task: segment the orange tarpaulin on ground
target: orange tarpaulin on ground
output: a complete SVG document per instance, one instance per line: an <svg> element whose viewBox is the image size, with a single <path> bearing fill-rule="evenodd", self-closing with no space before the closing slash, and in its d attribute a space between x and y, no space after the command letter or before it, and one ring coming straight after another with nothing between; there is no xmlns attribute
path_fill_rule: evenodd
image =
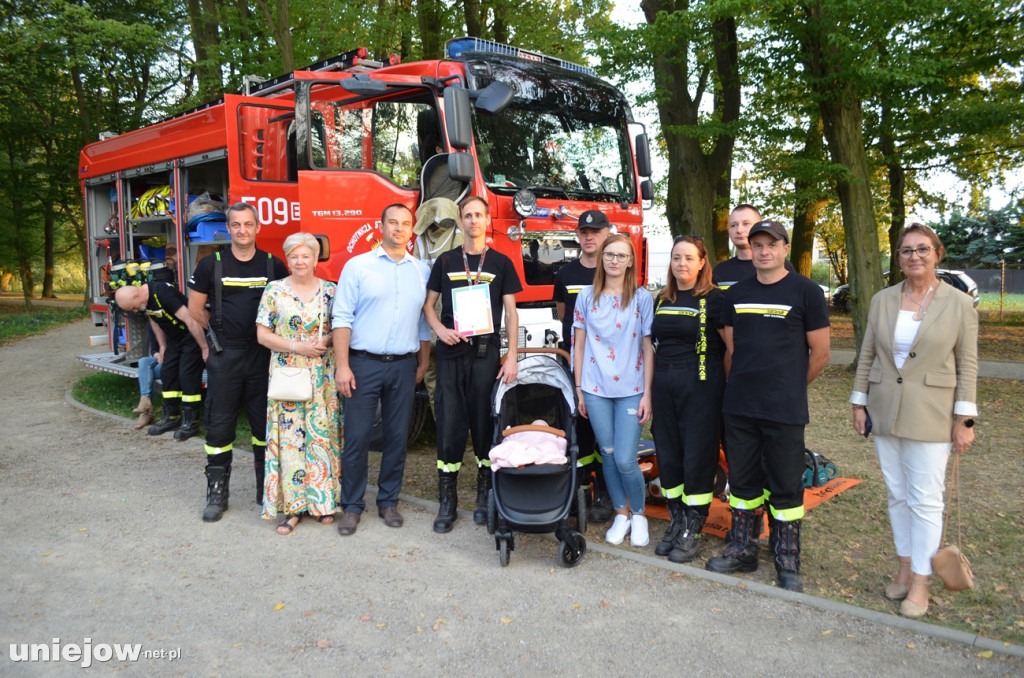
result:
<svg viewBox="0 0 1024 678"><path fill-rule="evenodd" d="M804 500L805 509L809 510L861 482L857 479L845 478L834 478L823 486L805 489ZM731 524L731 515L728 504L715 497L712 502L708 518L702 532L724 538ZM644 512L650 517L669 520L668 510L664 503L654 504L648 503ZM767 516L762 531L761 536L767 536Z"/></svg>

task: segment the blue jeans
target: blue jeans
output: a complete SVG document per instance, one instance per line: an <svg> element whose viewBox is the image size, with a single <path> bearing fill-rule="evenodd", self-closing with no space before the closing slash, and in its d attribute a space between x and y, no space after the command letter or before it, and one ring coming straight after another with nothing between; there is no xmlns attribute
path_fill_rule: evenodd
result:
<svg viewBox="0 0 1024 678"><path fill-rule="evenodd" d="M156 380L160 379L161 367L160 363L153 356L148 356L140 359L138 363L138 376L140 396L147 397L152 397L153 385Z"/></svg>
<svg viewBox="0 0 1024 678"><path fill-rule="evenodd" d="M584 401L591 426L604 456L603 471L609 495L616 510L631 508L633 513L643 514L645 506L645 489L644 480L638 464L637 453L642 428L637 413L641 395L613 398L608 398L584 393ZM613 458L613 463L609 463L609 455Z"/></svg>

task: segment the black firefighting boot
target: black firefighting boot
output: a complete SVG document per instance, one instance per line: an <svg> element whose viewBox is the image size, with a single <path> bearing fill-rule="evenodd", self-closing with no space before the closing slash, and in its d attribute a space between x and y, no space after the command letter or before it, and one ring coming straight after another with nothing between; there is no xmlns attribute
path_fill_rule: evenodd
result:
<svg viewBox="0 0 1024 678"><path fill-rule="evenodd" d="M673 550L676 541L680 533L685 527L685 507L679 498L668 499L667 506L669 512L671 521L662 538L655 548L655 554L659 556L667 556Z"/></svg>
<svg viewBox="0 0 1024 678"><path fill-rule="evenodd" d="M265 464L266 444L253 443L255 481L256 485L256 503L262 506L264 497L265 481Z"/></svg>
<svg viewBox="0 0 1024 678"><path fill-rule="evenodd" d="M458 503L457 492L457 474L449 473L439 473L439 509L438 514L433 524L433 530L437 533L446 533L451 531L457 518L457 507Z"/></svg>
<svg viewBox="0 0 1024 678"><path fill-rule="evenodd" d="M738 571L747 573L756 571L758 566L758 558L759 536L763 512L761 510L737 509L733 508L732 513L732 524L726 538L726 544L721 556L709 559L706 565L707 570L720 573L731 574Z"/></svg>
<svg viewBox="0 0 1024 678"><path fill-rule="evenodd" d="M492 484L492 472L489 467L481 466L478 470L477 487L476 504L473 516L474 523L480 525L486 524L487 520L487 510L489 491Z"/></svg>
<svg viewBox="0 0 1024 678"><path fill-rule="evenodd" d="M703 541L701 537L701 532L707 517L696 508L686 507L683 520L684 526L668 557L669 561L676 563L686 563L695 559L700 552Z"/></svg>
<svg viewBox="0 0 1024 678"><path fill-rule="evenodd" d="M777 583L780 588L791 591L803 592L802 577L800 573L801 533L802 520L784 521L772 519L770 527L773 534L772 545L772 552L777 575Z"/></svg>
<svg viewBox="0 0 1024 678"><path fill-rule="evenodd" d="M174 436L175 440L184 441L199 434L199 428L198 417L199 407L198 403L188 403L183 405L182 410L182 414L179 428L175 431Z"/></svg>
<svg viewBox="0 0 1024 678"><path fill-rule="evenodd" d="M162 405L163 415L162 419L148 428L147 435L156 436L177 429L181 422L181 404L179 398L165 398Z"/></svg>
<svg viewBox="0 0 1024 678"><path fill-rule="evenodd" d="M226 467L207 465L205 472L208 483L208 492L207 503L202 516L204 522L215 522L220 520L224 512L228 509L229 485L231 470L230 466Z"/></svg>

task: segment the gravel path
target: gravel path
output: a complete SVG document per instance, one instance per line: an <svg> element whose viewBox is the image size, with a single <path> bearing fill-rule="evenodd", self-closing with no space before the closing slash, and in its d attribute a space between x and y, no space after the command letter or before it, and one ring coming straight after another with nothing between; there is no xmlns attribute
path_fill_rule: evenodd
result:
<svg viewBox="0 0 1024 678"><path fill-rule="evenodd" d="M510 567L499 568L493 540L465 514L449 535L435 535L430 528L435 508L425 501L404 501L405 528L389 529L369 511L355 536L341 539L333 528L305 520L290 537L281 537L257 514L250 460L237 453L230 508L222 522L207 525L198 519L206 497L201 443L149 438L132 430L128 420L83 411L64 402L70 385L89 372L74 360L95 329L84 321L0 348L0 413L6 433L0 440L0 503L7 522L0 563L6 579L0 590L0 676L78 675L84 660L20 661L27 644L61 649L74 658L73 645L88 646L93 671L162 676L350 675L579 676L683 673L695 676L823 676L1022 675L1024 664L1019 657L978 657L978 652L996 644L958 642L972 637L900 619L692 570L594 544L580 567L568 571L555 563L555 543L547 536L519 536ZM103 659L115 644L142 646L139 660Z"/></svg>

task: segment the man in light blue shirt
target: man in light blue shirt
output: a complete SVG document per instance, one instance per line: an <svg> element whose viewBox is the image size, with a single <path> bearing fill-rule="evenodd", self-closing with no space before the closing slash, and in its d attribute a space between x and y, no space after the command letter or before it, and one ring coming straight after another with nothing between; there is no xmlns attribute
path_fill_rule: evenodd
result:
<svg viewBox="0 0 1024 678"><path fill-rule="evenodd" d="M339 280L332 315L333 340L337 365L336 378L338 391L345 399L345 425L342 464L341 500L343 514L338 526L339 535L354 535L365 506L364 496L368 475L367 460L376 407L380 402L382 419L386 422L376 501L379 515L389 527L401 527L404 521L397 508L407 454L407 433L417 385L425 373L429 358L430 330L422 311L430 271L425 264L408 254L407 246L412 236L413 214L405 205L396 203L384 208L381 220L382 242L376 249L353 258L345 265Z"/></svg>

